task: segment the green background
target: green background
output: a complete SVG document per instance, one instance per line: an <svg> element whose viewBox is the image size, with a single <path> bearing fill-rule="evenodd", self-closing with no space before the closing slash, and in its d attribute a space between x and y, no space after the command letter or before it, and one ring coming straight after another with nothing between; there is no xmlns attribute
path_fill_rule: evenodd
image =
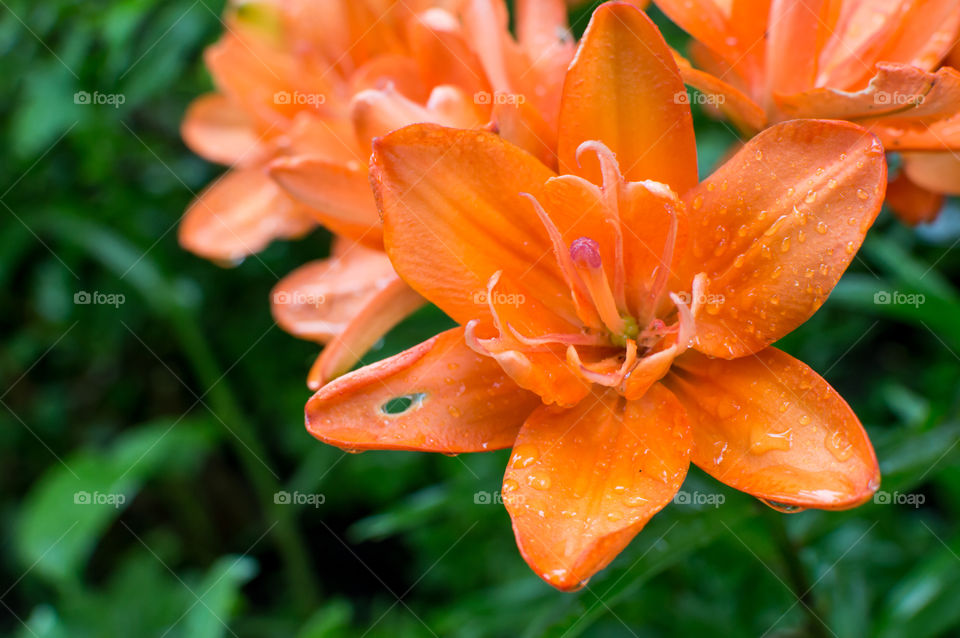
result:
<svg viewBox="0 0 960 638"><path fill-rule="evenodd" d="M2 335L0 363L0 634L19 637L412 636L873 636L922 638L960 633L960 530L956 529L960 504L960 301L956 273L960 272L960 211L951 207L937 224L914 232L884 213L853 266L822 311L781 345L828 377L861 416L876 446L891 503L870 503L852 512L781 515L693 470L683 490L725 497L722 506L673 505L656 517L614 564L576 594L554 592L527 568L516 549L503 507L474 503L478 491L497 492L508 452L453 457L371 451L354 457L315 441L303 429L304 379L317 347L284 334L269 317L268 293L277 279L301 263L327 254L330 236L320 230L297 242L280 242L233 269L222 269L180 250L174 225L191 198L221 170L192 155L179 140L178 124L189 99L210 88L200 54L221 32L219 2L141 0L92 1L0 1L0 119L0 288ZM371 360L399 351L449 324L439 311L427 308L392 333ZM734 138L728 128L697 113L702 169L710 169ZM877 305L873 294L881 290L924 294L922 305ZM279 490L325 495L319 507L273 504ZM77 90L125 96L120 107L74 104ZM122 305L77 305L73 296L82 291L124 296ZM77 492L124 495L119 506L75 504ZM678 30L666 26L672 44L684 46Z"/></svg>

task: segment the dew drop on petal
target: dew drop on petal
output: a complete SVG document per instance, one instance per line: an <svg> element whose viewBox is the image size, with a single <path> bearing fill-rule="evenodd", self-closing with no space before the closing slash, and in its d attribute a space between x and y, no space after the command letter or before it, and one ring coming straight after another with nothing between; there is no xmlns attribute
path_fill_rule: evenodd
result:
<svg viewBox="0 0 960 638"><path fill-rule="evenodd" d="M799 513L806 509L800 506L782 503L770 500L758 499L767 506L779 512L787 514Z"/></svg>
<svg viewBox="0 0 960 638"><path fill-rule="evenodd" d="M537 490L547 490L551 485L551 480L549 476L533 474L527 475L527 484Z"/></svg>
<svg viewBox="0 0 960 638"><path fill-rule="evenodd" d="M853 454L853 447L846 435L842 430L836 430L826 436L825 446L838 461L843 462L849 459Z"/></svg>
<svg viewBox="0 0 960 638"><path fill-rule="evenodd" d="M528 443L517 445L513 450L512 459L512 467L516 469L521 469L526 468L533 464L538 460L539 452L535 446Z"/></svg>

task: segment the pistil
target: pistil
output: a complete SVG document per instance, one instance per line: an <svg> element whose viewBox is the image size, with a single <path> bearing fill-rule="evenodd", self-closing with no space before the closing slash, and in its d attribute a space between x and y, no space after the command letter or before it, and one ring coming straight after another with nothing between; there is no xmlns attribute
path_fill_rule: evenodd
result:
<svg viewBox="0 0 960 638"><path fill-rule="evenodd" d="M624 335L626 324L620 314L603 265L598 243L594 240L586 237L580 237L572 242L569 249L570 257L574 267L584 283L590 295L598 314L607 330L613 335Z"/></svg>

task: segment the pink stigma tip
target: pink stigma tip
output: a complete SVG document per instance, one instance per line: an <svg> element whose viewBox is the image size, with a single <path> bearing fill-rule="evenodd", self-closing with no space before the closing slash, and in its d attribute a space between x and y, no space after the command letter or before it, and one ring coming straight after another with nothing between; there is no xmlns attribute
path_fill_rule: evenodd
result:
<svg viewBox="0 0 960 638"><path fill-rule="evenodd" d="M576 239L571 243L569 251L571 259L578 265L593 268L599 268L601 265L601 257L598 244L595 240L585 237L581 237Z"/></svg>

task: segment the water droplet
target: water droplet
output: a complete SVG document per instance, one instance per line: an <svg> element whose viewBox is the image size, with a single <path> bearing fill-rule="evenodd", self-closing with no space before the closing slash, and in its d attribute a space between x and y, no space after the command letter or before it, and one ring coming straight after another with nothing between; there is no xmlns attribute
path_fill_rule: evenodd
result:
<svg viewBox="0 0 960 638"><path fill-rule="evenodd" d="M539 452L535 446L528 443L517 445L513 450L512 459L512 466L517 469L521 469L526 468L535 463L539 457Z"/></svg>
<svg viewBox="0 0 960 638"><path fill-rule="evenodd" d="M519 484L516 480L508 478L503 481L502 488L502 492L507 492L507 493L515 491L519 488Z"/></svg>
<svg viewBox="0 0 960 638"><path fill-rule="evenodd" d="M826 436L825 445L828 449L838 461L843 462L849 459L853 454L853 447L846 435L842 430L836 430Z"/></svg>
<svg viewBox="0 0 960 638"><path fill-rule="evenodd" d="M815 202L817 195L816 191L810 190L804 200L807 204L812 204Z"/></svg>
<svg viewBox="0 0 960 638"><path fill-rule="evenodd" d="M448 412L451 416L455 418L459 418L463 414L456 406L452 405L448 405Z"/></svg>
<svg viewBox="0 0 960 638"><path fill-rule="evenodd" d="M717 416L722 419L728 419L740 411L740 405L733 399L728 399L730 400L720 402L717 407Z"/></svg>
<svg viewBox="0 0 960 638"><path fill-rule="evenodd" d="M551 485L551 479L545 475L542 476L534 474L527 475L527 484L535 489L544 490L548 489Z"/></svg>
<svg viewBox="0 0 960 638"><path fill-rule="evenodd" d="M734 267L735 267L739 268L743 266L745 261L745 257L743 254L739 254L735 259L733 263Z"/></svg>
<svg viewBox="0 0 960 638"><path fill-rule="evenodd" d="M758 149L755 154L756 159L759 161L761 161L763 159L763 155L762 151Z"/></svg>
<svg viewBox="0 0 960 638"><path fill-rule="evenodd" d="M770 500L758 499L767 506L779 512L787 514L799 513L805 510L803 507Z"/></svg>
<svg viewBox="0 0 960 638"><path fill-rule="evenodd" d="M799 418L799 423L804 426L809 424L811 422L811 418L807 415L804 415Z"/></svg>
<svg viewBox="0 0 960 638"><path fill-rule="evenodd" d="M756 455L761 455L773 450L787 451L791 448L793 436L792 428L788 428L782 432L765 432L758 428L754 428L750 434L750 452Z"/></svg>
<svg viewBox="0 0 960 638"><path fill-rule="evenodd" d="M612 522L616 522L622 519L623 517L621 513L615 511L607 512L607 519Z"/></svg>
<svg viewBox="0 0 960 638"><path fill-rule="evenodd" d="M819 221L816 227L816 231L820 234L826 234L828 227L826 223L822 221Z"/></svg>
<svg viewBox="0 0 960 638"><path fill-rule="evenodd" d="M869 194L865 191L862 189L858 189L857 192L857 197L861 200L865 200L869 198Z"/></svg>
<svg viewBox="0 0 960 638"><path fill-rule="evenodd" d="M645 505L649 500L645 498L640 496L632 496L627 498L622 502L628 507L639 507Z"/></svg>
<svg viewBox="0 0 960 638"><path fill-rule="evenodd" d="M692 206L693 210L698 210L703 206L704 197L701 193L693 199Z"/></svg>
<svg viewBox="0 0 960 638"><path fill-rule="evenodd" d="M856 252L857 246L855 242L852 241L847 243L846 248L847 253L852 255Z"/></svg>

